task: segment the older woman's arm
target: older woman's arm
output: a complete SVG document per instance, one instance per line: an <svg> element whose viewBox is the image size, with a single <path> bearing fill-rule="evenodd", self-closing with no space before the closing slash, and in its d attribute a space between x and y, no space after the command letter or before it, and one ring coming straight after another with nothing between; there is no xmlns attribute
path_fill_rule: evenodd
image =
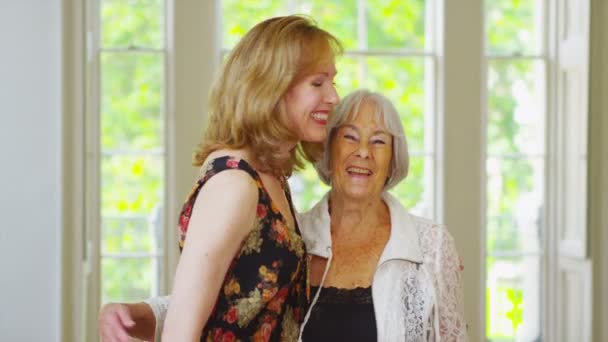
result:
<svg viewBox="0 0 608 342"><path fill-rule="evenodd" d="M160 334L155 334L155 330L160 331L168 305L169 297L155 297L139 303L109 303L104 305L99 314L99 331L102 342L125 342L130 341L134 338L140 339L146 341L154 341L155 335L160 338Z"/></svg>
<svg viewBox="0 0 608 342"><path fill-rule="evenodd" d="M464 317L464 305L463 282L462 275L463 267L457 251L453 238L444 226L439 226L439 239L438 250L436 256L436 265L438 268L438 287L437 291L438 297L439 331L443 341L467 341L466 323Z"/></svg>
<svg viewBox="0 0 608 342"><path fill-rule="evenodd" d="M170 301L170 296L162 296L160 297L152 297L145 300L144 299L144 303L148 305L152 311L155 318L154 341L160 341L160 337L162 333L162 330Z"/></svg>

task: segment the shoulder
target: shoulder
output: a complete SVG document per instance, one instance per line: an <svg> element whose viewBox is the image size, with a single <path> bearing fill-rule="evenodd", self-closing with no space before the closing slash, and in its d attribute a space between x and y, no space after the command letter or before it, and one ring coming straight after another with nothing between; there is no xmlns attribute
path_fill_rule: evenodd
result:
<svg viewBox="0 0 608 342"><path fill-rule="evenodd" d="M324 255L325 247L329 244L331 244L331 239L329 235L330 219L329 212L328 214L327 194L309 210L296 216L301 229L302 237L309 252L318 255Z"/></svg>
<svg viewBox="0 0 608 342"><path fill-rule="evenodd" d="M195 208L203 209L202 207L214 208L237 209L241 206L245 205L249 207L254 206L258 199L259 195L259 177L246 161L232 155L218 154L207 159L199 183L200 188L194 204ZM221 216L222 211L214 213Z"/></svg>
<svg viewBox="0 0 608 342"><path fill-rule="evenodd" d="M421 250L426 261L433 260L440 256L444 249L449 248L455 248L454 244L454 240L452 236L445 225L439 223L431 219L410 214L410 216L418 234L420 242Z"/></svg>
<svg viewBox="0 0 608 342"><path fill-rule="evenodd" d="M241 169L231 169L215 174L209 178L201 188L201 190L198 195L198 198L204 198L211 194L214 201L223 202L225 201L237 203L248 199L257 198L258 190L257 183L255 179L251 177L248 173Z"/></svg>
<svg viewBox="0 0 608 342"><path fill-rule="evenodd" d="M389 193L384 193L383 198L391 213L391 218L394 219L393 226L394 224L411 226L416 235L418 235L422 249L427 249L431 245L436 245L445 234L449 234L445 226L431 219L412 214L396 197Z"/></svg>
<svg viewBox="0 0 608 342"><path fill-rule="evenodd" d="M433 220L428 218L415 215L410 213L410 217L417 231L420 236L424 236L432 239L436 238L446 232L447 232L447 228L443 225Z"/></svg>
<svg viewBox="0 0 608 342"><path fill-rule="evenodd" d="M185 240L187 234L189 240L203 242L208 239L209 233L216 234L221 231L234 236L240 236L250 231L255 218L255 212L259 197L257 187L254 180L246 173L240 170L226 170L211 177L203 184L195 198L190 217L180 229Z"/></svg>
<svg viewBox="0 0 608 342"><path fill-rule="evenodd" d="M326 193L314 206L305 212L296 214L299 224L306 227L315 228L318 223L329 220L328 205L328 193Z"/></svg>
<svg viewBox="0 0 608 342"><path fill-rule="evenodd" d="M210 154L201 167L199 184L203 184L203 188L214 188L219 186L224 187L224 191L233 191L246 190L247 188L254 189L259 181L259 174L246 160L243 152L238 150L233 151L219 150Z"/></svg>

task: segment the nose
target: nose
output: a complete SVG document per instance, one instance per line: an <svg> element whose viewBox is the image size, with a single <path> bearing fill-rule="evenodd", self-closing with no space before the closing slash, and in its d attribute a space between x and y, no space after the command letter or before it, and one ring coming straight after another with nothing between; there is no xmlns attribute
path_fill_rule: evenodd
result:
<svg viewBox="0 0 608 342"><path fill-rule="evenodd" d="M331 84L330 87L327 92L325 99L326 102L332 105L336 105L339 101L339 96L335 87L335 85Z"/></svg>
<svg viewBox="0 0 608 342"><path fill-rule="evenodd" d="M370 154L369 153L369 149L367 143L361 141L358 146L358 148L356 152L356 154L358 157L366 159L369 158Z"/></svg>

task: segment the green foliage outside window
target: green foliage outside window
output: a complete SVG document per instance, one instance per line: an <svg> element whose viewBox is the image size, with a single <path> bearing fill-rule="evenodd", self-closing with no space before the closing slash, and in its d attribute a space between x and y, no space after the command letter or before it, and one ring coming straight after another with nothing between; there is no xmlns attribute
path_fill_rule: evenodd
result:
<svg viewBox="0 0 608 342"><path fill-rule="evenodd" d="M151 255L158 252L159 225L158 216L162 203L164 188L164 87L164 0L102 0L100 4L101 16L100 46L104 49L100 53L100 144L102 156L101 163L101 253L110 257L101 257L101 301L134 301L153 295L156 288L159 269L157 259Z"/></svg>
<svg viewBox="0 0 608 342"><path fill-rule="evenodd" d="M543 89L545 79L543 62L535 59L492 59L488 62L487 77L487 154L487 233L486 248L488 255L486 262L488 281L486 304L486 336L493 341L510 341L514 339L524 320L526 309L524 302L540 304L539 294L525 288L525 279L536 275L526 274L526 266L539 270L540 257L519 257L517 253L539 253L543 224L541 220L543 207L545 114ZM514 55L519 56L540 54L542 50L542 29L539 12L541 2L530 0L486 0L486 53L490 56ZM540 324L540 317L527 316L527 324ZM535 285L537 292L541 284L539 280ZM515 256L496 257L501 254Z"/></svg>

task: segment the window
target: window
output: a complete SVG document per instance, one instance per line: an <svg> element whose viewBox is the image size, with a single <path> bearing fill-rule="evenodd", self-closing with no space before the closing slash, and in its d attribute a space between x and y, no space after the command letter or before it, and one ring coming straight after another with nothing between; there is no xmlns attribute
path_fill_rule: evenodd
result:
<svg viewBox="0 0 608 342"><path fill-rule="evenodd" d="M134 301L160 294L163 288L165 273L163 256L165 187L166 105L167 100L166 71L165 2L161 0L90 0L88 4L88 60L87 69L88 101L86 117L88 150L87 167L87 195L87 258L93 275L88 292L89 303L96 308L107 302Z"/></svg>
<svg viewBox="0 0 608 342"><path fill-rule="evenodd" d="M227 52L254 25L262 20L273 16L297 13L307 14L314 18L318 25L335 35L344 44L345 54L337 60L338 73L336 80L338 93L343 96L358 88L365 88L382 93L392 100L400 114L406 131L411 158L408 178L391 191L407 206L418 214L429 217L435 216L435 138L436 132L433 106L435 101L434 84L434 62L432 1L421 0L388 2L375 0L359 1L329 1L313 0L254 2L221 0L222 26L221 43L223 52ZM318 178L311 165L289 179L295 204L299 211L305 211L318 201L328 189Z"/></svg>
<svg viewBox="0 0 608 342"><path fill-rule="evenodd" d="M541 338L542 297L540 292L544 286L544 240L546 225L545 203L546 161L546 75L547 61L545 36L546 28L543 1L517 1L485 0L487 85L486 130L486 195L486 335L489 340L506 340L533 341Z"/></svg>
<svg viewBox="0 0 608 342"><path fill-rule="evenodd" d="M223 0L192 2L153 0L87 0L86 129L85 136L86 232L80 248L88 261L85 310L90 325L85 336L91 336L100 304L107 301L134 301L163 292L173 272L167 261L178 247L164 248L175 224L174 212L195 178L187 161L199 138L198 111L203 107L197 96L207 91L220 55L228 52L251 26L268 17L293 13L307 13L344 43L345 53L338 61L337 89L342 97L357 88L366 87L389 96L401 113L412 157L409 177L393 191L412 212L447 223L465 260L465 297L470 340L512 341L557 340L563 336L575 341L589 332L590 278L585 225L587 174L586 131L588 31L588 1L558 0L476 0L466 8L457 2L433 0L329 0L249 1ZM327 190L310 166L289 179L298 211L308 210ZM218 24L220 34L215 38L212 26Z"/></svg>

